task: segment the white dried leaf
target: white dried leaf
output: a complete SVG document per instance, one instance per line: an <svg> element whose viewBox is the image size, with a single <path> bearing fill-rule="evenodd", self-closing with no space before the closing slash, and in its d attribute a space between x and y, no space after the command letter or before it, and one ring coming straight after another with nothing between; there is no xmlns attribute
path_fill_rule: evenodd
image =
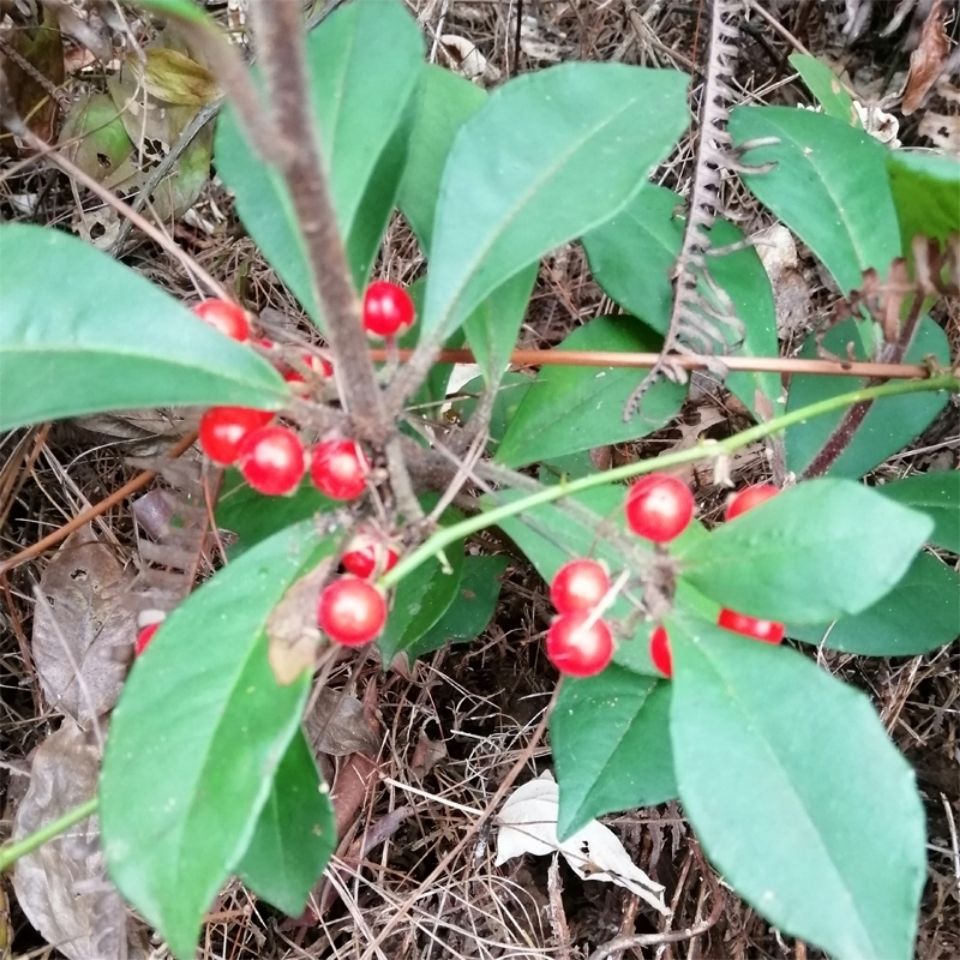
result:
<svg viewBox="0 0 960 960"><path fill-rule="evenodd" d="M551 772L546 770L541 776L519 787L508 797L496 819L498 829L496 865L526 853L541 856L560 852L577 875L585 880L600 880L624 887L667 917L670 913L663 900L664 887L651 880L633 861L614 833L594 819L562 843L557 838L557 821L559 802L559 790Z"/></svg>
<svg viewBox="0 0 960 960"><path fill-rule="evenodd" d="M139 960L147 955L142 945L129 938L125 903L107 878L99 841L99 822L93 816L15 863L12 887L23 912L48 943L69 960ZM66 718L59 730L47 738L34 752L29 788L18 808L13 827L13 840L20 840L95 795L100 759L97 748L71 719Z"/></svg>
<svg viewBox="0 0 960 960"><path fill-rule="evenodd" d="M481 79L487 82L493 83L500 79L501 74L499 69L489 62L473 41L455 34L444 34L440 38L448 57L459 72L466 78L472 81Z"/></svg>
<svg viewBox="0 0 960 960"><path fill-rule="evenodd" d="M74 537L53 558L41 578L33 622L32 651L42 689L51 707L70 716L86 728L115 705L121 690L135 637L135 622L127 603L132 574L123 568L110 548L96 541L83 542Z"/></svg>

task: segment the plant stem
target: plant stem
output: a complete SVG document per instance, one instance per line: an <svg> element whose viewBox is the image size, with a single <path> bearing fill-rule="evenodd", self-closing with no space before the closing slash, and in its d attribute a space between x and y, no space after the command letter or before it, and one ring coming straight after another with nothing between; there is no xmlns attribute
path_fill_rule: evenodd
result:
<svg viewBox="0 0 960 960"><path fill-rule="evenodd" d="M64 833L72 827L96 813L99 803L98 797L94 796L85 802L69 810L60 817L18 841L9 843L0 848L0 873L4 872L19 859L35 850Z"/></svg>
<svg viewBox="0 0 960 960"><path fill-rule="evenodd" d="M419 566L454 542L530 509L585 490L703 459L715 458L730 454L740 448L812 418L874 399L918 392L941 390L960 393L960 379L950 374L944 374L925 380L899 382L854 391L823 400L753 427L721 441L704 441L688 449L626 465L568 482L551 486L479 514L439 531L403 559L378 581L381 588L390 588Z"/></svg>

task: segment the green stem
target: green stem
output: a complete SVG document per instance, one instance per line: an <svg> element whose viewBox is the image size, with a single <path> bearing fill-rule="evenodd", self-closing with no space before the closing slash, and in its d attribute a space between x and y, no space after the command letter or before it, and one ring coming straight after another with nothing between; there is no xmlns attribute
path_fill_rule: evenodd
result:
<svg viewBox="0 0 960 960"><path fill-rule="evenodd" d="M703 459L717 458L800 423L866 401L912 393L941 390L960 393L960 380L950 373L921 380L902 381L853 391L823 400L753 427L721 441L704 441L691 448L611 469L568 482L563 482L478 514L437 532L380 579L379 585L385 589L392 587L419 566L451 544L479 531L498 524L503 520L539 506L585 490Z"/></svg>
<svg viewBox="0 0 960 960"><path fill-rule="evenodd" d="M97 811L99 802L96 796L69 810L60 817L19 841L6 844L0 848L0 873L4 872L19 859L59 836L75 825L86 819Z"/></svg>

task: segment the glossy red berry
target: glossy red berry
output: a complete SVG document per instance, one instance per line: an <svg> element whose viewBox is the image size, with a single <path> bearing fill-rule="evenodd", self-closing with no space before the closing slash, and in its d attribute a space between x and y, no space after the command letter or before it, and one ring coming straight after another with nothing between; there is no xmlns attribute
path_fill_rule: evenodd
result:
<svg viewBox="0 0 960 960"><path fill-rule="evenodd" d="M601 618L588 625L591 614L582 612L555 617L548 631L546 642L547 657L560 673L577 677L587 677L600 673L611 661L614 648L613 638L608 625Z"/></svg>
<svg viewBox="0 0 960 960"><path fill-rule="evenodd" d="M147 648L161 624L156 622L143 627L139 632L135 642L135 656L139 657Z"/></svg>
<svg viewBox="0 0 960 960"><path fill-rule="evenodd" d="M229 301L218 299L206 299L193 307L193 312L202 320L232 339L243 342L250 339L251 331L250 323L244 310L239 306Z"/></svg>
<svg viewBox="0 0 960 960"><path fill-rule="evenodd" d="M755 507L778 494L780 490L775 486L767 484L750 486L734 494L728 502L725 513L725 519L729 521Z"/></svg>
<svg viewBox="0 0 960 960"><path fill-rule="evenodd" d="M240 445L246 436L253 431L266 425L273 418L273 414L267 411L241 407L213 407L206 411L201 418L199 429L199 442L204 453L210 460L222 465L230 465L236 461Z"/></svg>
<svg viewBox="0 0 960 960"><path fill-rule="evenodd" d="M399 558L398 552L385 538L370 530L360 530L350 540L341 558L342 565L348 572L365 579L384 574L395 566Z"/></svg>
<svg viewBox="0 0 960 960"><path fill-rule="evenodd" d="M265 495L283 495L295 492L306 469L304 448L297 434L284 426L264 426L248 434L241 442L237 458L237 464L243 477L252 488Z"/></svg>
<svg viewBox="0 0 960 960"><path fill-rule="evenodd" d="M380 337L392 337L405 332L415 321L415 308L412 300L404 289L388 281L375 281L369 285L364 295L362 317L363 326L368 333Z"/></svg>
<svg viewBox="0 0 960 960"><path fill-rule="evenodd" d="M672 655L670 647L668 634L664 627L658 625L651 634L649 646L649 655L655 667L668 678L672 677Z"/></svg>
<svg viewBox="0 0 960 960"><path fill-rule="evenodd" d="M609 576L603 565L591 559L575 559L565 564L557 573L552 582L550 590L551 601L559 614L566 614L592 610L603 598L610 588Z"/></svg>
<svg viewBox="0 0 960 960"><path fill-rule="evenodd" d="M656 543L665 543L671 541L686 529L694 514L695 504L693 496L686 484L676 477L660 473L652 473L637 480L628 491L625 503L626 518L631 529L637 534Z"/></svg>
<svg viewBox="0 0 960 960"><path fill-rule="evenodd" d="M382 632L387 616L387 605L382 593L368 581L351 576L346 576L333 581L324 588L320 595L318 607L318 623L321 629L333 642L347 646L358 646L368 643Z"/></svg>
<svg viewBox="0 0 960 960"><path fill-rule="evenodd" d="M341 500L353 500L360 496L365 490L370 467L362 451L354 441L343 439L321 441L312 449L310 474L313 484L324 494L332 499Z"/></svg>
<svg viewBox="0 0 960 960"><path fill-rule="evenodd" d="M718 619L718 625L726 629L760 641L772 644L779 644L784 639L785 627L783 623L753 618L735 611L724 608L720 612Z"/></svg>

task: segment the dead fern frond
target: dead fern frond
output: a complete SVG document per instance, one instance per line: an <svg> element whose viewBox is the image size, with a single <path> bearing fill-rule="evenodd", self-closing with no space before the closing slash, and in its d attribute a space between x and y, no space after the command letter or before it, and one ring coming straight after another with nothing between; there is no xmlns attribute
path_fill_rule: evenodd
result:
<svg viewBox="0 0 960 960"><path fill-rule="evenodd" d="M724 169L737 168L726 127L729 115L728 104L733 98L732 77L738 51L738 22L743 13L742 0L713 0L709 43L700 115L700 134L687 218L680 253L674 268L675 294L668 330L659 360L629 397L623 419L628 420L635 415L648 388L663 376L679 383L687 382L687 372L671 360L672 356L699 354L712 356L742 341L743 330L729 297L710 277L706 258L710 244L709 231L721 210L720 195ZM722 374L726 371L718 357L715 372Z"/></svg>

